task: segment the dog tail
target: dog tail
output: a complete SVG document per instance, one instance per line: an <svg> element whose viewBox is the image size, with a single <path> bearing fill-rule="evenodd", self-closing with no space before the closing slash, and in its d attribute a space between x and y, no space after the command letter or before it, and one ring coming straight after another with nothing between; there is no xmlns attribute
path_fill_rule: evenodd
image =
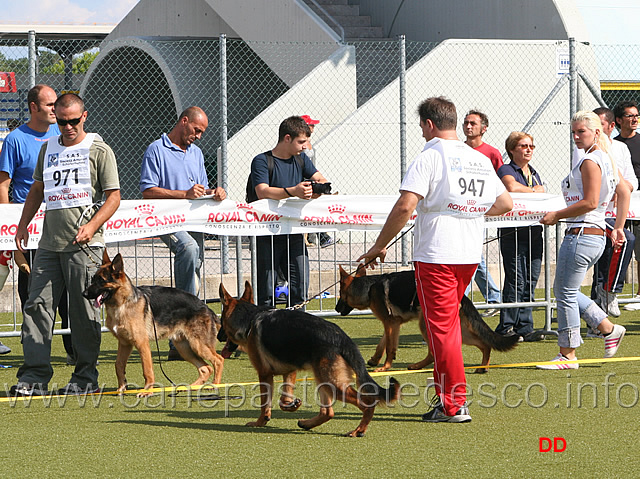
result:
<svg viewBox="0 0 640 479"><path fill-rule="evenodd" d="M517 346L519 337L518 335L508 336L501 335L492 330L486 323L481 316L471 300L464 294L461 303L461 312L468 320L474 332L488 345L493 349L503 352L509 351Z"/></svg>
<svg viewBox="0 0 640 479"><path fill-rule="evenodd" d="M347 337L348 341L346 340L341 354L349 366L355 371L358 388L358 392L364 396L373 397L387 404L390 404L398 399L400 391L400 383L394 378L390 376L389 383L389 387L385 389L375 382L367 370L365 362L359 350L353 341Z"/></svg>

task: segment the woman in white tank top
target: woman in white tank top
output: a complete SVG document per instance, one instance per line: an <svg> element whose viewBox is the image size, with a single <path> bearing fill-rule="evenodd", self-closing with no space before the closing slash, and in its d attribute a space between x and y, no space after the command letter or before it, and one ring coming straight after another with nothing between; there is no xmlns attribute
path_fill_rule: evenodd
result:
<svg viewBox="0 0 640 479"><path fill-rule="evenodd" d="M578 369L578 362L568 362L577 360L575 349L582 344L580 332L580 317L584 319L589 326L602 332L605 340L604 357L612 357L616 352L625 333L625 327L613 324L595 302L579 291L588 269L596 263L604 249L606 237L605 211L615 191L618 195L618 206L616 223L611 237L615 247L619 248L624 239L623 228L628 209L630 194L627 188L616 188L618 181L617 168L608 153L609 144L606 136L602 132L602 126L599 118L594 112L580 111L573 116L571 125L573 138L577 147L584 150L585 154L572 168L570 173L561 183L567 207L561 210L547 213L540 222L547 225L553 225L564 219L567 224L567 230L558 255L554 288L554 293L557 301L559 354L546 364L536 365L541 369Z"/></svg>

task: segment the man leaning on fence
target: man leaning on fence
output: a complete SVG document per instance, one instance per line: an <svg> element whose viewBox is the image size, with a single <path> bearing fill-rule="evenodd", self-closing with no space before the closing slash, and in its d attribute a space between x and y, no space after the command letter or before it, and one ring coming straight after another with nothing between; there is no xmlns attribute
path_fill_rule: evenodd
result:
<svg viewBox="0 0 640 479"><path fill-rule="evenodd" d="M34 182L28 193L15 237L17 247L23 252L29 238L27 226L38 211L44 198L46 208L43 229L31 272L29 298L24 307L22 334L24 363L18 370L18 384L11 388L11 395L30 396L46 392L53 373L51 362L51 342L56 309L65 286L68 292L71 332L76 358L76 366L68 384L57 392L61 394L81 394L99 391L97 364L101 340L101 327L99 310L81 294L101 262L104 249L102 226L116 211L120 203L119 181L115 156L110 148L97 134L85 132L84 125L88 115L82 99L76 94L66 93L55 101L55 112L61 135L50 138L42 148L33 174ZM97 205L106 196L102 206Z"/></svg>
<svg viewBox="0 0 640 479"><path fill-rule="evenodd" d="M24 203L30 188L33 183L33 174L41 147L49 138L60 134L54 111L54 106L57 96L52 88L44 84L37 84L27 92L27 101L30 117L28 122L18 127L5 138L0 158L0 203L10 203L10 189L12 203ZM24 255L19 252L14 253L15 264L19 266L18 279L18 292L22 309L28 298L28 286L29 276L34 250L28 250ZM67 294L64 290L58 308L58 313L61 317L62 329L69 328L68 317ZM64 335L62 339L67 355L67 364L75 363L71 339L70 335Z"/></svg>
<svg viewBox="0 0 640 479"><path fill-rule="evenodd" d="M632 258L635 241L635 235L625 227L623 231L626 238L626 243L619 251L615 251L611 239L607 236L604 250L594 269L591 296L602 309L612 316L619 317L621 313L618 305L617 294L621 293L623 289L627 270ZM634 172L629 149L623 142L611 140L611 134L615 128L615 117L613 111L604 107L593 110L600 118L602 125L602 133L608 137L610 148L609 152L619 171L620 181L632 192L638 188L638 180ZM574 152L573 162L578 161L584 155L584 151L576 148ZM601 337L600 331L589 328L586 337ZM615 226L615 218L606 218L605 221L611 229Z"/></svg>
<svg viewBox="0 0 640 479"><path fill-rule="evenodd" d="M400 188L400 196L390 213L374 245L357 260L366 260L373 268L378 258L383 262L387 252L386 246L406 224L413 212L417 212L413 255L418 299L424 313L430 350L434 357L434 375L436 395L431 410L422 416L422 421L462 423L472 421L466 401L466 382L461 347L459 304L481 258L484 223L483 215L498 215L509 211L514 203L486 157L458 140L456 132L457 115L455 105L444 97L426 99L418 109L423 136L427 142L423 150L408 168ZM475 207L473 213L459 207L466 204L472 200Z"/></svg>
<svg viewBox="0 0 640 479"><path fill-rule="evenodd" d="M140 190L144 199L195 199L211 194L214 201L223 201L226 197L226 191L220 187L210 189L202 151L194 142L200 139L208 126L208 117L200 107L191 106L181 113L177 122L171 131L149 145L144 154L141 170ZM197 296L199 292L201 267L204 260L204 237L202 233L183 231L179 231L161 236L161 240L167 245L175 256L174 265L175 287ZM171 343L168 360L179 360L182 358Z"/></svg>
<svg viewBox="0 0 640 479"><path fill-rule="evenodd" d="M496 173L503 164L502 156L498 149L484 142L483 137L487 130L489 125L489 120L486 114L478 110L469 110L465 116L463 123L463 131L466 138L465 143L472 148L488 157L491 162ZM502 302L501 294L500 290L494 281L487 267L484 253L474 275L474 279L481 293L486 299L489 304L496 304ZM488 308L481 315L487 317L494 316L500 312L495 308ZM471 282L465 292L468 296L471 292Z"/></svg>
<svg viewBox="0 0 640 479"><path fill-rule="evenodd" d="M280 200L295 197L306 200L318 197L312 190L312 183L306 179L324 183L328 180L318 171L304 152L311 132L305 120L297 115L284 120L280 125L277 145L271 151L257 155L251 162L251 182L258 199L271 199ZM257 292L259 305L275 305L274 294L274 287L278 265L289 282L290 305L300 304L306 300L309 281L309 269L308 254L302 233L287 235L259 236L256 241L257 250L258 284ZM273 158L270 172L268 155Z"/></svg>
<svg viewBox="0 0 640 479"><path fill-rule="evenodd" d="M638 105L634 100L619 102L614 109L615 122L619 129L619 135L614 138L614 143L617 141L624 143L627 147L630 153L631 161L637 179L640 180L640 136L637 132L639 114ZM635 256L636 256L638 274L640 275L640 248L640 241L636 241L634 247ZM633 235L637 238L640 234L640 221L632 221L631 223ZM640 302L625 305L625 310L640 310ZM640 300L640 283L634 299Z"/></svg>

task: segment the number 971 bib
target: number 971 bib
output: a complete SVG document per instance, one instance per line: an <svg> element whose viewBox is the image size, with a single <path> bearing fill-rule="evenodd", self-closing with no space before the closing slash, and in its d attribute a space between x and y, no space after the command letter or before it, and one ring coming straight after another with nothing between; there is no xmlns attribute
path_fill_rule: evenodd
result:
<svg viewBox="0 0 640 479"><path fill-rule="evenodd" d="M93 203L89 154L89 149L95 138L95 133L88 133L83 141L76 145L69 147L65 147L59 144L58 137L53 137L48 140L43 166L44 198L48 209L61 209L82 206L87 206Z"/></svg>

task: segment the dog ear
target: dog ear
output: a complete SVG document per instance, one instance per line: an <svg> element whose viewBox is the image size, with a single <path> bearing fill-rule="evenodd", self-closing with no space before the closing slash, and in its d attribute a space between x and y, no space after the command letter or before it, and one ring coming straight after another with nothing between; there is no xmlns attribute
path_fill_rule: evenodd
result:
<svg viewBox="0 0 640 479"><path fill-rule="evenodd" d="M243 294L241 298L241 300L243 300L250 303L253 303L253 290L251 285L249 281L245 281L245 289Z"/></svg>
<svg viewBox="0 0 640 479"><path fill-rule="evenodd" d="M222 283L220 283L219 290L219 295L221 302L223 306L227 306L231 297L228 293L226 289L224 287Z"/></svg>
<svg viewBox="0 0 640 479"><path fill-rule="evenodd" d="M345 269L341 266L343 265L339 265L339 268L341 280L345 279L346 277L350 276L348 272L344 270Z"/></svg>
<svg viewBox="0 0 640 479"><path fill-rule="evenodd" d="M110 261L107 251L106 247L103 251L102 263L103 265L111 262Z"/></svg>
<svg viewBox="0 0 640 479"><path fill-rule="evenodd" d="M357 268L355 276L358 277L366 276L366 268L364 264L362 263L360 263Z"/></svg>
<svg viewBox="0 0 640 479"><path fill-rule="evenodd" d="M122 257L120 253L118 253L115 257L112 262L112 266L111 267L114 272L119 273L123 272L123 261Z"/></svg>

